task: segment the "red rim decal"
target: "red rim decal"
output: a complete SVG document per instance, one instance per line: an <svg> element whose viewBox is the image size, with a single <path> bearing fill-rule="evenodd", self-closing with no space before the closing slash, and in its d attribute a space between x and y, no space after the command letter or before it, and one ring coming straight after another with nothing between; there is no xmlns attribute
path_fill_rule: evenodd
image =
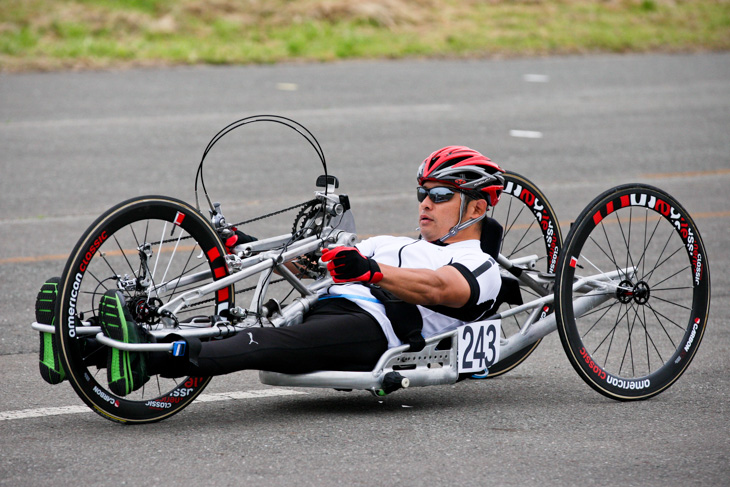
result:
<svg viewBox="0 0 730 487"><path fill-rule="evenodd" d="M217 248L215 247L214 247L208 251L207 255L210 261L212 262L219 258L221 255Z"/></svg>
<svg viewBox="0 0 730 487"><path fill-rule="evenodd" d="M227 287L217 291L217 297L219 302L222 302L228 300L229 296L229 288Z"/></svg>
<svg viewBox="0 0 730 487"><path fill-rule="evenodd" d="M600 212L601 211L594 213L593 220L595 225L598 225L602 219L603 218Z"/></svg>
<svg viewBox="0 0 730 487"><path fill-rule="evenodd" d="M175 225L180 226L182 223L185 217L185 214L178 211L173 222Z"/></svg>

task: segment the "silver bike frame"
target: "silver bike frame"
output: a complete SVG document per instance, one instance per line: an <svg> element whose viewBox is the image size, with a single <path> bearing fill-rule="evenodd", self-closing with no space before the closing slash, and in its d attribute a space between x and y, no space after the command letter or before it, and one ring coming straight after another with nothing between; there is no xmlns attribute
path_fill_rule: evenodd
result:
<svg viewBox="0 0 730 487"><path fill-rule="evenodd" d="M383 354L371 372L323 371L294 375L260 371L259 376L263 384L279 386L369 390L375 392L381 388L385 374L397 372L407 379L410 387L456 383L458 376L458 342L455 329L426 339L425 349L410 353L408 344L392 348ZM241 269L227 277L186 293L167 303L163 308L175 312L222 288L260 272L275 268L302 295L269 320L274 327L288 326L301 322L303 316L318 299L318 291L332 284L332 278L323 279L306 286L283 265L290 260L319 248L328 242L337 245L353 244L354 234L340 231L336 236L323 239L307 239L293 245L286 252L271 252L241 260ZM540 320L535 321L542 306L554 302L554 294L550 294L494 315L491 319L504 319L526 311L533 310L518 332L500 342L500 362L556 330L557 325L554 313ZM586 293L574 302L575 315L579 316L611 299L617 288L615 280L634 273L633 267L577 279L573 286L573 291ZM257 324L253 321L234 324L223 319L211 325L209 320L187 323L190 328L182 329L163 328L149 332L158 340L172 333L187 338L207 338L231 336ZM127 351L172 351L174 343L153 343L129 344L105 337L98 326L81 326L76 328L79 336L94 336L101 344ZM552 276L536 279L526 274L517 279L531 282L531 287L545 291L545 283L549 283ZM511 261L500 255L499 260L512 266L527 264L534 261L535 255ZM38 331L55 333L54 327L33 322L32 328ZM268 284L267 279L259 282L257 289ZM156 289L175 285L167 282ZM199 273L198 278L206 278L208 274Z"/></svg>
<svg viewBox="0 0 730 487"><path fill-rule="evenodd" d="M159 309L174 314L197 303L217 291L261 272L251 305L254 316L260 315L259 304L268 287L272 274L269 270L275 270L301 295L282 309L270 310L269 323L276 327L289 326L300 322L318 299L318 292L334 283L330 277L306 285L284 265L297 257L316 251L322 247L353 246L357 240L356 234L326 226L320 234L326 237L311 236L289 244L292 235L288 234L236 246L236 254L226 259L231 275L181 294ZM426 339L425 349L410 353L408 344L393 348L385 352L371 372L325 371L293 375L262 371L259 376L262 383L276 386L320 387L377 391L381 388L385 375L396 371L408 380L410 387L455 383L458 377L456 329ZM500 361L507 358L556 330L557 325L554 313L537 320L542 306L554 302L553 288L555 276L533 272L538 256L526 256L512 261L500 254L497 260L503 272L511 271L523 285L538 293L542 297L497 314L489 319L504 319L526 311L531 311L517 333L500 341ZM244 317L239 323L221 318L212 324L209 318L183 323L187 328L181 329L166 323L150 332L159 342L172 332L183 338L210 338L231 336L260 323L259 318L245 317L247 310L233 308L232 312ZM614 282L634 273L636 269L628 268L577 279L573 285L573 291L584 293L574 303L575 315L580 316L610 299L618 288ZM172 351L175 343L124 343L104 336L100 327L85 322L75 330L78 336L93 336L102 344L122 350L139 352ZM193 275L177 278L158 285L150 291L153 295L210 278L210 271L202 271ZM31 327L39 332L55 333L55 327L34 322ZM339 201L335 196L319 194L327 203L327 209L333 210Z"/></svg>

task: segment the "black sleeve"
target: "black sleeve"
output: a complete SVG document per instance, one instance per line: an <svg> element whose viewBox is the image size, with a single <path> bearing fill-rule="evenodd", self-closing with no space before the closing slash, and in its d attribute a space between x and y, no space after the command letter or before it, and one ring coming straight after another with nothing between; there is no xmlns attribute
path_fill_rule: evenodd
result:
<svg viewBox="0 0 730 487"><path fill-rule="evenodd" d="M467 308L476 305L479 295L479 285L476 277L467 267L459 263L454 262L447 264L458 270L466 280L469 285L470 289L470 296L467 302L464 307Z"/></svg>
<svg viewBox="0 0 730 487"><path fill-rule="evenodd" d="M460 308L456 308L440 305L430 306L426 306L426 308L441 314L466 322L476 321L492 308L494 301L490 300L480 304L476 304L480 293L479 292L479 285L475 276L467 267L459 263L450 263L449 265L457 269L463 275L470 287L470 296L466 304ZM490 263L489 267L491 267L491 260L487 262Z"/></svg>

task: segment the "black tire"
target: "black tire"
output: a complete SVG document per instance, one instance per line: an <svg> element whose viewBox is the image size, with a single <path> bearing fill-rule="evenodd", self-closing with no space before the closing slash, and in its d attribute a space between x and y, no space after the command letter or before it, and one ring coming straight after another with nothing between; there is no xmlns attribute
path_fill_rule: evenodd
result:
<svg viewBox="0 0 730 487"><path fill-rule="evenodd" d="M124 423L147 423L161 420L179 412L199 395L211 379L206 377L182 377L168 380L155 375L140 389L124 397L117 396L109 390L105 369L108 349L95 340L79 332L84 323L98 326L97 316L100 296L108 289L119 289L120 277L139 283L143 260L138 249L143 243L151 243L147 268L154 284L158 285L175 277L210 271L210 276L196 286L228 275L223 247L212 225L194 208L179 200L161 196L148 196L128 200L108 210L92 224L74 248L67 262L59 288L56 331L69 380L81 399L96 412L108 419ZM149 308L162 305L190 288L182 286L150 297L149 287L145 289L130 284L122 291L136 321L146 329L161 327L159 318ZM176 316L180 322L191 316L211 316L233 306L234 292L232 285L217 292L215 298L192 310L184 310Z"/></svg>
<svg viewBox="0 0 730 487"><path fill-rule="evenodd" d="M490 210L489 216L495 219L503 226L504 232L502 242L501 253L509 259L514 259L521 256L538 255L537 270L548 273L555 273L562 247L562 235L556 214L545 196L534 183L517 173L507 172L505 176L505 188L498 204ZM541 339L490 367L488 378L497 377L513 369L525 360L537 348ZM502 320L502 337L509 337L519 332L522 321L530 313L523 313ZM525 302L541 297L531 289L521 285L521 291ZM540 319L553 312L553 305L547 305L542 308ZM508 308L504 304L502 309Z"/></svg>
<svg viewBox="0 0 730 487"><path fill-rule="evenodd" d="M701 342L708 318L710 301L710 270L706 251L696 225L687 212L672 196L657 188L642 184L626 184L607 191L596 198L581 213L567 236L557 277L556 294L558 329L563 346L573 367L592 388L608 397L622 401L646 399L664 391L680 377L694 357ZM618 276L600 292L609 300L576 317L581 300L591 299L586 290L572 290L578 272L584 276L604 274L616 270ZM631 275L620 270L636 268Z"/></svg>

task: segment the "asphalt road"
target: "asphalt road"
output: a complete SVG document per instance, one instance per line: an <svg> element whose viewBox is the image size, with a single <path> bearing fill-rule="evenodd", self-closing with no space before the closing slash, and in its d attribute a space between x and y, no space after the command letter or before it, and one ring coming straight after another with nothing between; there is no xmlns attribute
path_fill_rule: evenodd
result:
<svg viewBox="0 0 730 487"><path fill-rule="evenodd" d="M730 328L728 240L730 168L730 53L687 55L602 56L493 61L409 61L0 75L0 485L163 485L184 484L289 486L302 485L727 485L730 468ZM263 113L288 116L309 127L323 146L330 172L340 177L343 191L351 195L360 235L412 233L416 225L414 177L417 164L434 149L451 144L470 145L536 182L554 206L565 232L580 210L599 192L624 182L648 182L669 191L695 216L709 253L713 284L711 319L700 351L687 372L672 388L650 401L618 404L597 394L580 380L565 357L557 336L548 337L526 363L499 379L401 391L381 403L366 393L310 389L291 394L259 384L256 372L242 372L213 380L207 397L169 420L139 428L113 424L88 411L67 384L50 387L37 374L38 339L30 328L35 294L45 278L58 273L79 235L103 210L124 199L147 193L167 194L192 201L195 170L208 140L222 127L241 117ZM206 180L213 199L222 202L230 220L243 220L308 199L321 169L311 148L294 133L271 124L235 130L214 148L207 161ZM259 235L291 225L287 220L254 224L250 232Z"/></svg>

